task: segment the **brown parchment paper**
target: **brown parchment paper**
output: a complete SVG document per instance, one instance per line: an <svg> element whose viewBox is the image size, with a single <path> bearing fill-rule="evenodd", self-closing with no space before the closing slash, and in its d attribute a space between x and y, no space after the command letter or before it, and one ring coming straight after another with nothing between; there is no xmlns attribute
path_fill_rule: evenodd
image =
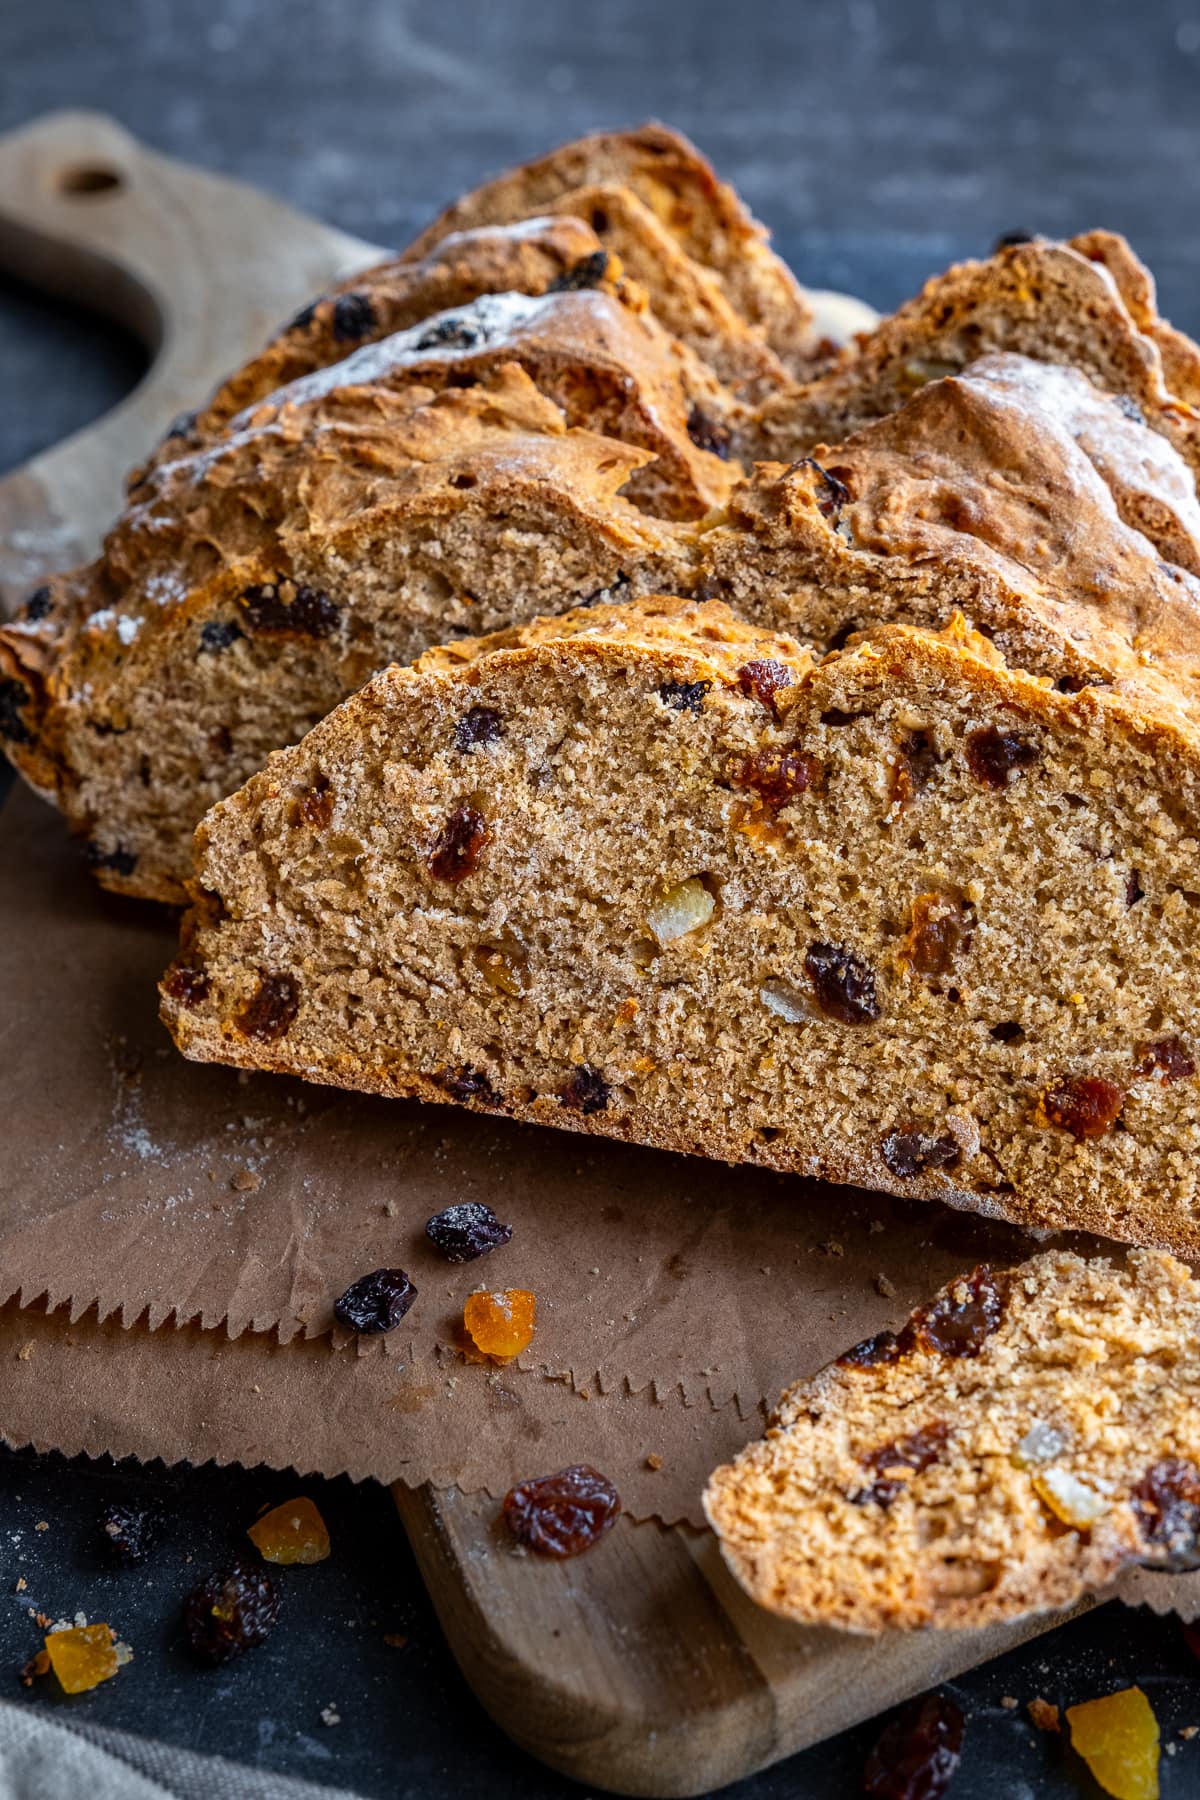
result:
<svg viewBox="0 0 1200 1800"><path fill-rule="evenodd" d="M1018 1230L944 1209L479 1117L184 1063L157 1022L156 978L174 950L174 921L161 911L99 894L50 809L19 789L0 812L0 1302L0 1431L10 1442L174 1460L258 1462L500 1492L531 1468L589 1459L612 1472L633 1515L700 1522L698 1496L708 1471L761 1428L764 1403L851 1343L900 1319L938 1284L983 1257L1015 1261L1040 1246ZM464 1361L454 1330L466 1294L479 1285L531 1287L538 1298L538 1334L521 1364L501 1371ZM352 1342L332 1329L331 1300L359 1273L400 1262L420 1293L403 1326L384 1340ZM447 1266L423 1239L426 1218L463 1198L483 1198L515 1226L512 1244L481 1263ZM1186 1582L1145 1579L1156 1604L1189 1604Z"/></svg>

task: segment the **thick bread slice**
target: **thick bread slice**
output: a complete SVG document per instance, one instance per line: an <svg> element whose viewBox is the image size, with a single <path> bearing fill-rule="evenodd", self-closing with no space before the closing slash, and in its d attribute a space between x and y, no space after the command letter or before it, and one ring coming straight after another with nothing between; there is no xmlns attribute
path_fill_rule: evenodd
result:
<svg viewBox="0 0 1200 1800"><path fill-rule="evenodd" d="M768 399L738 439L742 456L788 462L811 452L818 443L836 443L895 410L925 383L959 371L989 351L1011 352L1079 369L1104 390L1124 398L1134 413L1171 442L1194 473L1200 466L1200 416L1195 407L1200 350L1157 318L1151 281L1123 240L1105 232L1079 241L1085 249L1039 239L1003 249L986 262L965 262L930 280L918 295L860 340L858 352L826 375ZM1169 386L1164 355L1180 388Z"/></svg>
<svg viewBox="0 0 1200 1800"><path fill-rule="evenodd" d="M644 202L690 257L714 273L734 310L763 333L764 339L787 366L801 371L813 349L812 312L802 289L787 268L768 248L768 235L729 186L719 181L703 155L681 134L655 122L624 132L600 132L566 144L544 157L507 172L455 201L415 240L406 255L420 258L449 233L488 223L507 223L550 208L565 193L601 183L627 187Z"/></svg>
<svg viewBox="0 0 1200 1800"><path fill-rule="evenodd" d="M1072 1604L1132 1563L1177 1570L1200 1565L1200 1285L1170 1256L1135 1250L1124 1265L1055 1251L1003 1272L981 1268L949 1285L896 1335L885 1332L784 1393L763 1438L713 1474L704 1506L732 1572L757 1602L791 1619L863 1632L919 1626L972 1627Z"/></svg>
<svg viewBox="0 0 1200 1800"><path fill-rule="evenodd" d="M205 819L197 833L196 905L165 989L164 1015L185 1054L385 1093L456 1099L521 1118L951 1202L1029 1225L1075 1226L1184 1249L1200 1246L1200 1121L1194 1065L1200 1005L1192 977L1200 939L1193 887L1200 812L1200 750L1170 718L1138 715L1105 688L1066 695L1003 665L982 639L889 626L814 665L800 646L762 642L717 606L680 603L646 635L647 608L594 609L561 626L383 673Z"/></svg>
<svg viewBox="0 0 1200 1800"><path fill-rule="evenodd" d="M436 640L564 609L607 589L634 593L688 575L689 546L680 528L645 515L617 492L647 455L610 437L566 429L561 412L511 363L466 388L348 388L288 408L196 455L155 469L93 567L40 592L29 615L0 632L0 736L21 772L61 806L104 885L155 899L181 900L190 866L190 835L205 808L249 777L273 750L298 738L382 665L411 659Z"/></svg>

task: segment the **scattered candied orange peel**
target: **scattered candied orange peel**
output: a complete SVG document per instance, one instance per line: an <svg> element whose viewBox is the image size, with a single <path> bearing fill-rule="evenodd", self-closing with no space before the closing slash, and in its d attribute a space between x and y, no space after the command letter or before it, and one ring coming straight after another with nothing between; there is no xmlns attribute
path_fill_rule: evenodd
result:
<svg viewBox="0 0 1200 1800"><path fill-rule="evenodd" d="M248 1530L248 1535L266 1561L281 1565L310 1565L325 1560L330 1554L330 1537L321 1513L311 1500L303 1496L278 1506L261 1516Z"/></svg>
<svg viewBox="0 0 1200 1800"><path fill-rule="evenodd" d="M1099 1785L1116 1800L1158 1800L1160 1736L1157 1720L1144 1692L1136 1686L1066 1709L1073 1749L1083 1758Z"/></svg>
<svg viewBox="0 0 1200 1800"><path fill-rule="evenodd" d="M49 1664L65 1693L76 1694L87 1691L116 1675L121 1664L111 1627L106 1622L69 1627L48 1633L44 1639L45 1651Z"/></svg>
<svg viewBox="0 0 1200 1800"><path fill-rule="evenodd" d="M526 1348L534 1335L536 1301L532 1292L520 1288L492 1292L482 1291L468 1295L464 1305L463 1322L466 1333L479 1351L490 1357L507 1360L516 1356Z"/></svg>

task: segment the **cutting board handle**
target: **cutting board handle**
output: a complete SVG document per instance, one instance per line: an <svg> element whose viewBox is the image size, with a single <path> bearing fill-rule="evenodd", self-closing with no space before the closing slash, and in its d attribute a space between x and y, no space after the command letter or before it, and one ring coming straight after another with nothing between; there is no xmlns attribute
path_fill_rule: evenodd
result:
<svg viewBox="0 0 1200 1800"><path fill-rule="evenodd" d="M133 331L152 353L151 366L139 387L108 415L0 482L0 606L16 604L45 573L87 556L121 507L123 474L144 456L178 413L201 402L224 375L260 347L278 324L334 281L380 258L379 248L327 227L247 185L179 163L147 148L110 117L74 110L44 117L0 140L0 266L24 281L109 314Z"/></svg>

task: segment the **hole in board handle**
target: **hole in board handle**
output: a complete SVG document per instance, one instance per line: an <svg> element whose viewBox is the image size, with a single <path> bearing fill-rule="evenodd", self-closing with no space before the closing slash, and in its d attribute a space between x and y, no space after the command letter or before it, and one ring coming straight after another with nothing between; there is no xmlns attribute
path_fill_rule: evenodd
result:
<svg viewBox="0 0 1200 1800"><path fill-rule="evenodd" d="M98 194L110 192L124 186L124 177L119 171L100 165L87 164L69 167L60 172L58 179L59 191L71 197L90 197Z"/></svg>

